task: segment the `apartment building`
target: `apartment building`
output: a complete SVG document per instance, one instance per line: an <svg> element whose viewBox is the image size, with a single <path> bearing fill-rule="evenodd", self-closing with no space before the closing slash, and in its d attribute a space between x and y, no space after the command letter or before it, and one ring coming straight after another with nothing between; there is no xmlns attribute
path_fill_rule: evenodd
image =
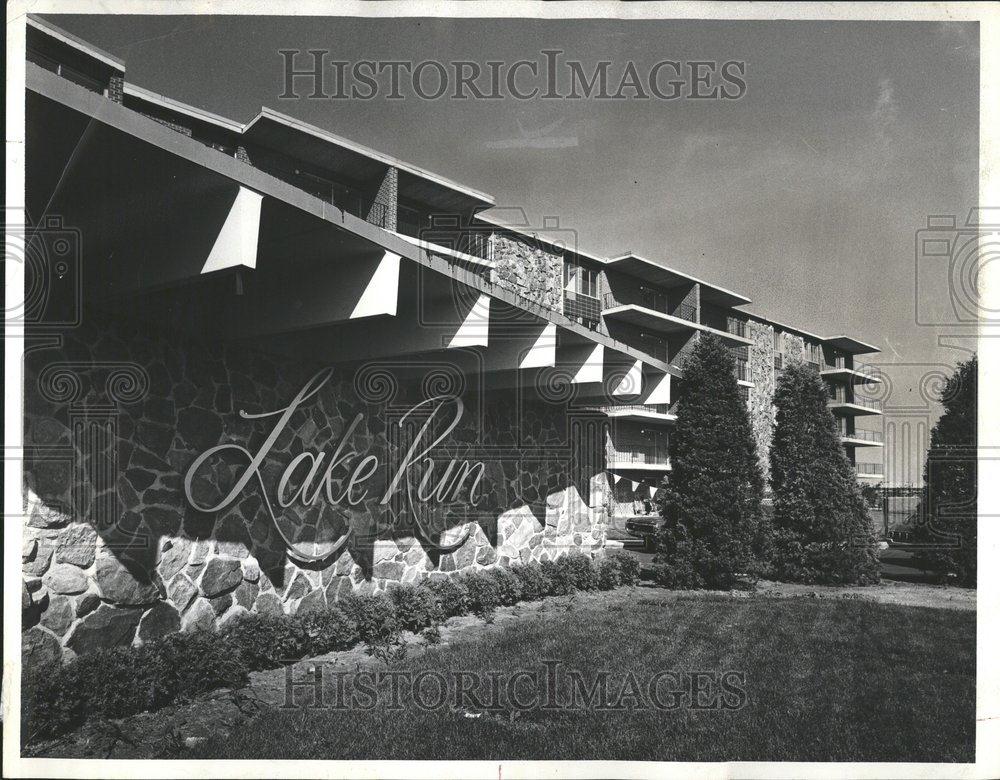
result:
<svg viewBox="0 0 1000 780"><path fill-rule="evenodd" d="M535 227L502 218L492 196L267 108L243 124L128 83L124 62L39 19L28 18L26 200L40 294L26 308L25 445L27 626L72 652L144 638L171 627L212 627L242 610L291 612L360 591L478 567L552 558L572 549L601 553L610 516L637 511L669 474L669 439L683 385L684 358L703 334L715 334L730 347L766 469L776 375L790 360L812 363L828 382L847 453L882 445L878 432L855 424L881 410L860 388L878 379L855 358L877 349L847 336L820 336L754 315L745 296L631 252L610 258L588 252L554 221ZM419 501L433 468L412 486L409 457L428 410L427 400L462 398L454 424L435 441L459 469L481 465L481 500ZM339 462L371 453L349 476L327 478L329 496L342 489L352 500L276 505L267 494L327 443ZM259 480L219 501L239 475L239 463L203 464L203 454L219 449L249 455ZM303 403L271 437L264 426L294 399ZM880 468L858 464L859 478L879 480ZM366 481L378 489L350 491Z"/></svg>

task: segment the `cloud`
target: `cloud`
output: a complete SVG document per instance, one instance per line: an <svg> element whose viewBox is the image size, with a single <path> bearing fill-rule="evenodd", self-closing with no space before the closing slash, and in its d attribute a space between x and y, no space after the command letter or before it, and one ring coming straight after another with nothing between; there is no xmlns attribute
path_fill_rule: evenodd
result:
<svg viewBox="0 0 1000 780"><path fill-rule="evenodd" d="M899 114L899 109L895 97L894 87L891 79L882 77L879 81L879 92L875 107L869 117L873 129L888 138L889 132L895 124Z"/></svg>

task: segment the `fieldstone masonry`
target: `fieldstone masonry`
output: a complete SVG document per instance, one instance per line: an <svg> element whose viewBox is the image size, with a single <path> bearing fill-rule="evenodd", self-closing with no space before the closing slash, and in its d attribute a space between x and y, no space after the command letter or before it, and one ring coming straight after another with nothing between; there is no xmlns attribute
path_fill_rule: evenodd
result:
<svg viewBox="0 0 1000 780"><path fill-rule="evenodd" d="M425 383L399 389L360 379L354 368L337 372L315 399L295 412L260 471L271 488L293 457L307 450L332 452L349 421L359 412L363 415L349 443L355 451L381 459L368 496L356 507L320 503L277 518L297 550L321 550L350 527L353 537L342 554L318 566L292 560L257 488L248 486L233 505L214 514L188 507L182 479L193 459L208 448L232 441L256 453L274 422L243 419L238 411L259 412L284 408L318 367L301 365L228 345L183 344L129 327L105 323L72 331L61 348L32 351L26 364L25 483L22 604L24 662L33 666L115 645L140 644L176 630L212 630L245 612L286 613L320 608L352 592L382 592L390 583L449 576L464 570L555 558L571 549L601 555L605 538L607 488L602 462L590 473L576 474L574 464L589 461L575 452L565 405L519 397L515 391L464 394L466 416L442 447L442 457L486 464L480 503L473 515L463 500L443 507L430 518L446 543L469 531L467 542L448 553L421 539L403 502L378 505L391 467L409 441L389 436L387 423L421 397ZM217 503L247 464L219 459L192 483L195 500ZM117 469L104 483L98 477L113 455ZM95 408L104 438L90 436Z"/></svg>
<svg viewBox="0 0 1000 780"><path fill-rule="evenodd" d="M525 240L518 240L498 233L490 236L490 257L494 260L491 281L499 286L525 297L551 310L563 312L563 293L562 289L563 261L561 257L547 252Z"/></svg>
<svg viewBox="0 0 1000 780"><path fill-rule="evenodd" d="M774 367L775 347L781 355L785 365L801 362L805 354L805 343L803 338L796 334L780 331L776 332L772 325L755 320L749 320L747 334L752 342L748 349L749 357L748 362L749 378L753 385L749 393L749 409L752 428L756 443L758 456L765 482L766 490L769 490L770 465L769 460L775 417L773 402L778 371Z"/></svg>
<svg viewBox="0 0 1000 780"><path fill-rule="evenodd" d="M753 384L749 394L749 410L751 424L757 447L757 453L766 484L769 484L769 454L773 431L774 416L773 401L775 386L774 349L774 331L771 325L749 319L747 336L751 339L748 362L749 379Z"/></svg>

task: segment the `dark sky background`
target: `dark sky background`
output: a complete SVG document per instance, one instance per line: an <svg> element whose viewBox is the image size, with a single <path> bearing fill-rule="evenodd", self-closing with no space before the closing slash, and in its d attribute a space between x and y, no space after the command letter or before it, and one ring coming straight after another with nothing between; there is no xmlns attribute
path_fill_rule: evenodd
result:
<svg viewBox="0 0 1000 780"><path fill-rule="evenodd" d="M236 17L46 16L50 21L126 60L127 81L243 122L265 105L492 194L500 205L523 208L534 226L554 216L584 249L601 255L632 251L747 295L753 311L825 335L847 333L878 345L883 353L864 358L886 371L887 477L898 482L919 479L923 429L939 412L923 400L933 376L968 355L938 339L963 329L917 326L915 276L915 233L931 214L966 214L978 201L978 26L974 24L895 22L821 22L476 20ZM740 101L442 100L281 100L283 68L278 49L328 48L332 60L542 60L541 50L556 48L591 71L599 60L611 60L616 74L632 59L644 70L658 60L745 60L748 91ZM883 452L871 449L862 459L878 460ZM945 282L930 295L947 296Z"/></svg>

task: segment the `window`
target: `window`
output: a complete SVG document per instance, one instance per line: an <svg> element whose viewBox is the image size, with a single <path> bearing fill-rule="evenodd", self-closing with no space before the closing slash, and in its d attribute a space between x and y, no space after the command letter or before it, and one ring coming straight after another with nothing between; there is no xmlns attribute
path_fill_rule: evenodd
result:
<svg viewBox="0 0 1000 780"><path fill-rule="evenodd" d="M822 361L822 346L816 343L806 343L805 348L807 362L815 367L819 367Z"/></svg>
<svg viewBox="0 0 1000 780"><path fill-rule="evenodd" d="M600 318L600 304L598 298L598 283L597 272L591 269L585 268L571 261L564 261L563 270L563 312L566 316L578 321L590 328L595 328Z"/></svg>
<svg viewBox="0 0 1000 780"><path fill-rule="evenodd" d="M564 261L563 273L564 296L570 298L580 294L592 298L598 298L597 279L597 271L585 268L571 261Z"/></svg>

